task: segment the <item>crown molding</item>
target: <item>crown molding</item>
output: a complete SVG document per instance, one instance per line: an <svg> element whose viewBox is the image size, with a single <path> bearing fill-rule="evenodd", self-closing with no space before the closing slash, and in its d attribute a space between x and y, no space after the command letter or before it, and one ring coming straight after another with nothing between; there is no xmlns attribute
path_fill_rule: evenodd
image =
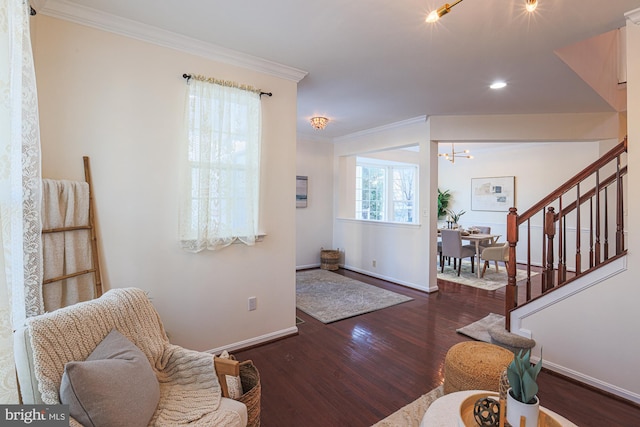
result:
<svg viewBox="0 0 640 427"><path fill-rule="evenodd" d="M150 43L232 65L242 67L288 80L298 82L308 74L306 71L287 66L229 49L152 26L110 14L101 11L64 0L48 0L38 12L45 15Z"/></svg>
<svg viewBox="0 0 640 427"><path fill-rule="evenodd" d="M640 25L640 8L633 10L626 13L625 14L625 18L633 23L637 25Z"/></svg>

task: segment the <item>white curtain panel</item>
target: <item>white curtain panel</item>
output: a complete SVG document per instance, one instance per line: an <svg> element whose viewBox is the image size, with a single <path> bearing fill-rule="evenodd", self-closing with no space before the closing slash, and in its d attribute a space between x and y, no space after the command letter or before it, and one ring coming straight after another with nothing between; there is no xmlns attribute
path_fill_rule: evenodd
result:
<svg viewBox="0 0 640 427"><path fill-rule="evenodd" d="M18 403L18 398L13 353L13 329L24 323L26 317L41 314L43 309L41 288L42 265L40 213L41 193L40 148L36 86L29 27L29 4L24 0L5 0L0 3L0 177L0 404Z"/></svg>
<svg viewBox="0 0 640 427"><path fill-rule="evenodd" d="M191 79L186 102L186 128L188 133L183 151L182 188L180 216L180 238L182 247L188 251L197 252L207 249L214 250L227 246L237 240L249 245L254 245L258 229L259 207L261 117L260 94L253 91L211 82Z"/></svg>

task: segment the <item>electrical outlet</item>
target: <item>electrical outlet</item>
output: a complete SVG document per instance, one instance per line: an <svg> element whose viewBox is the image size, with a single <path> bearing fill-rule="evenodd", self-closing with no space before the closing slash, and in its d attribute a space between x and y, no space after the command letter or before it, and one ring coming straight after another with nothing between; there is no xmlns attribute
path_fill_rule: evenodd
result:
<svg viewBox="0 0 640 427"><path fill-rule="evenodd" d="M376 267L377 263L376 260L372 260L372 266L375 267Z"/></svg>
<svg viewBox="0 0 640 427"><path fill-rule="evenodd" d="M249 311L253 311L257 309L257 297L253 296L255 297L249 297L248 300L248 309Z"/></svg>

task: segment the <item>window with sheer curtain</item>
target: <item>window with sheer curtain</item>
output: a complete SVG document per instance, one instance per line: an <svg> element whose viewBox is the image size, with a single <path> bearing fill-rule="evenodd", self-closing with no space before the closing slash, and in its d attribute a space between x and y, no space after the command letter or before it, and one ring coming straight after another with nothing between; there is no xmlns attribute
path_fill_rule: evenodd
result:
<svg viewBox="0 0 640 427"><path fill-rule="evenodd" d="M189 251L198 252L205 249L215 250L227 246L236 241L251 245L255 242L258 233L261 135L261 110L259 90L204 78L195 77L190 80L186 106L186 118L187 140L183 152L184 160L180 218L180 238L182 247Z"/></svg>
<svg viewBox="0 0 640 427"><path fill-rule="evenodd" d="M9 0L0 3L0 91L4 100L0 103L0 194L0 404L19 404L19 397L13 349L13 330L23 325L26 318L43 313L42 292L42 259L40 214L41 178L40 165L41 161L37 93L29 24L29 3L22 0Z"/></svg>

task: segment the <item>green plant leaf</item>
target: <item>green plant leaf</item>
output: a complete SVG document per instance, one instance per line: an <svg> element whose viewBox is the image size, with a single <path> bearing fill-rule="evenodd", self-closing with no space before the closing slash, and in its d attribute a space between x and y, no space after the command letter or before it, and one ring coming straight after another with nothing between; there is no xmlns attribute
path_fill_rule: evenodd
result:
<svg viewBox="0 0 640 427"><path fill-rule="evenodd" d="M530 403L538 392L538 386L530 371L525 371L523 377L522 386L523 384L522 391L522 396L521 402L526 403Z"/></svg>
<svg viewBox="0 0 640 427"><path fill-rule="evenodd" d="M530 403L538 393L538 387L536 380L542 366L542 351L540 360L535 366L530 363L531 348L526 351L520 350L514 358L507 368L507 375L510 384L513 390L513 397L524 403Z"/></svg>

